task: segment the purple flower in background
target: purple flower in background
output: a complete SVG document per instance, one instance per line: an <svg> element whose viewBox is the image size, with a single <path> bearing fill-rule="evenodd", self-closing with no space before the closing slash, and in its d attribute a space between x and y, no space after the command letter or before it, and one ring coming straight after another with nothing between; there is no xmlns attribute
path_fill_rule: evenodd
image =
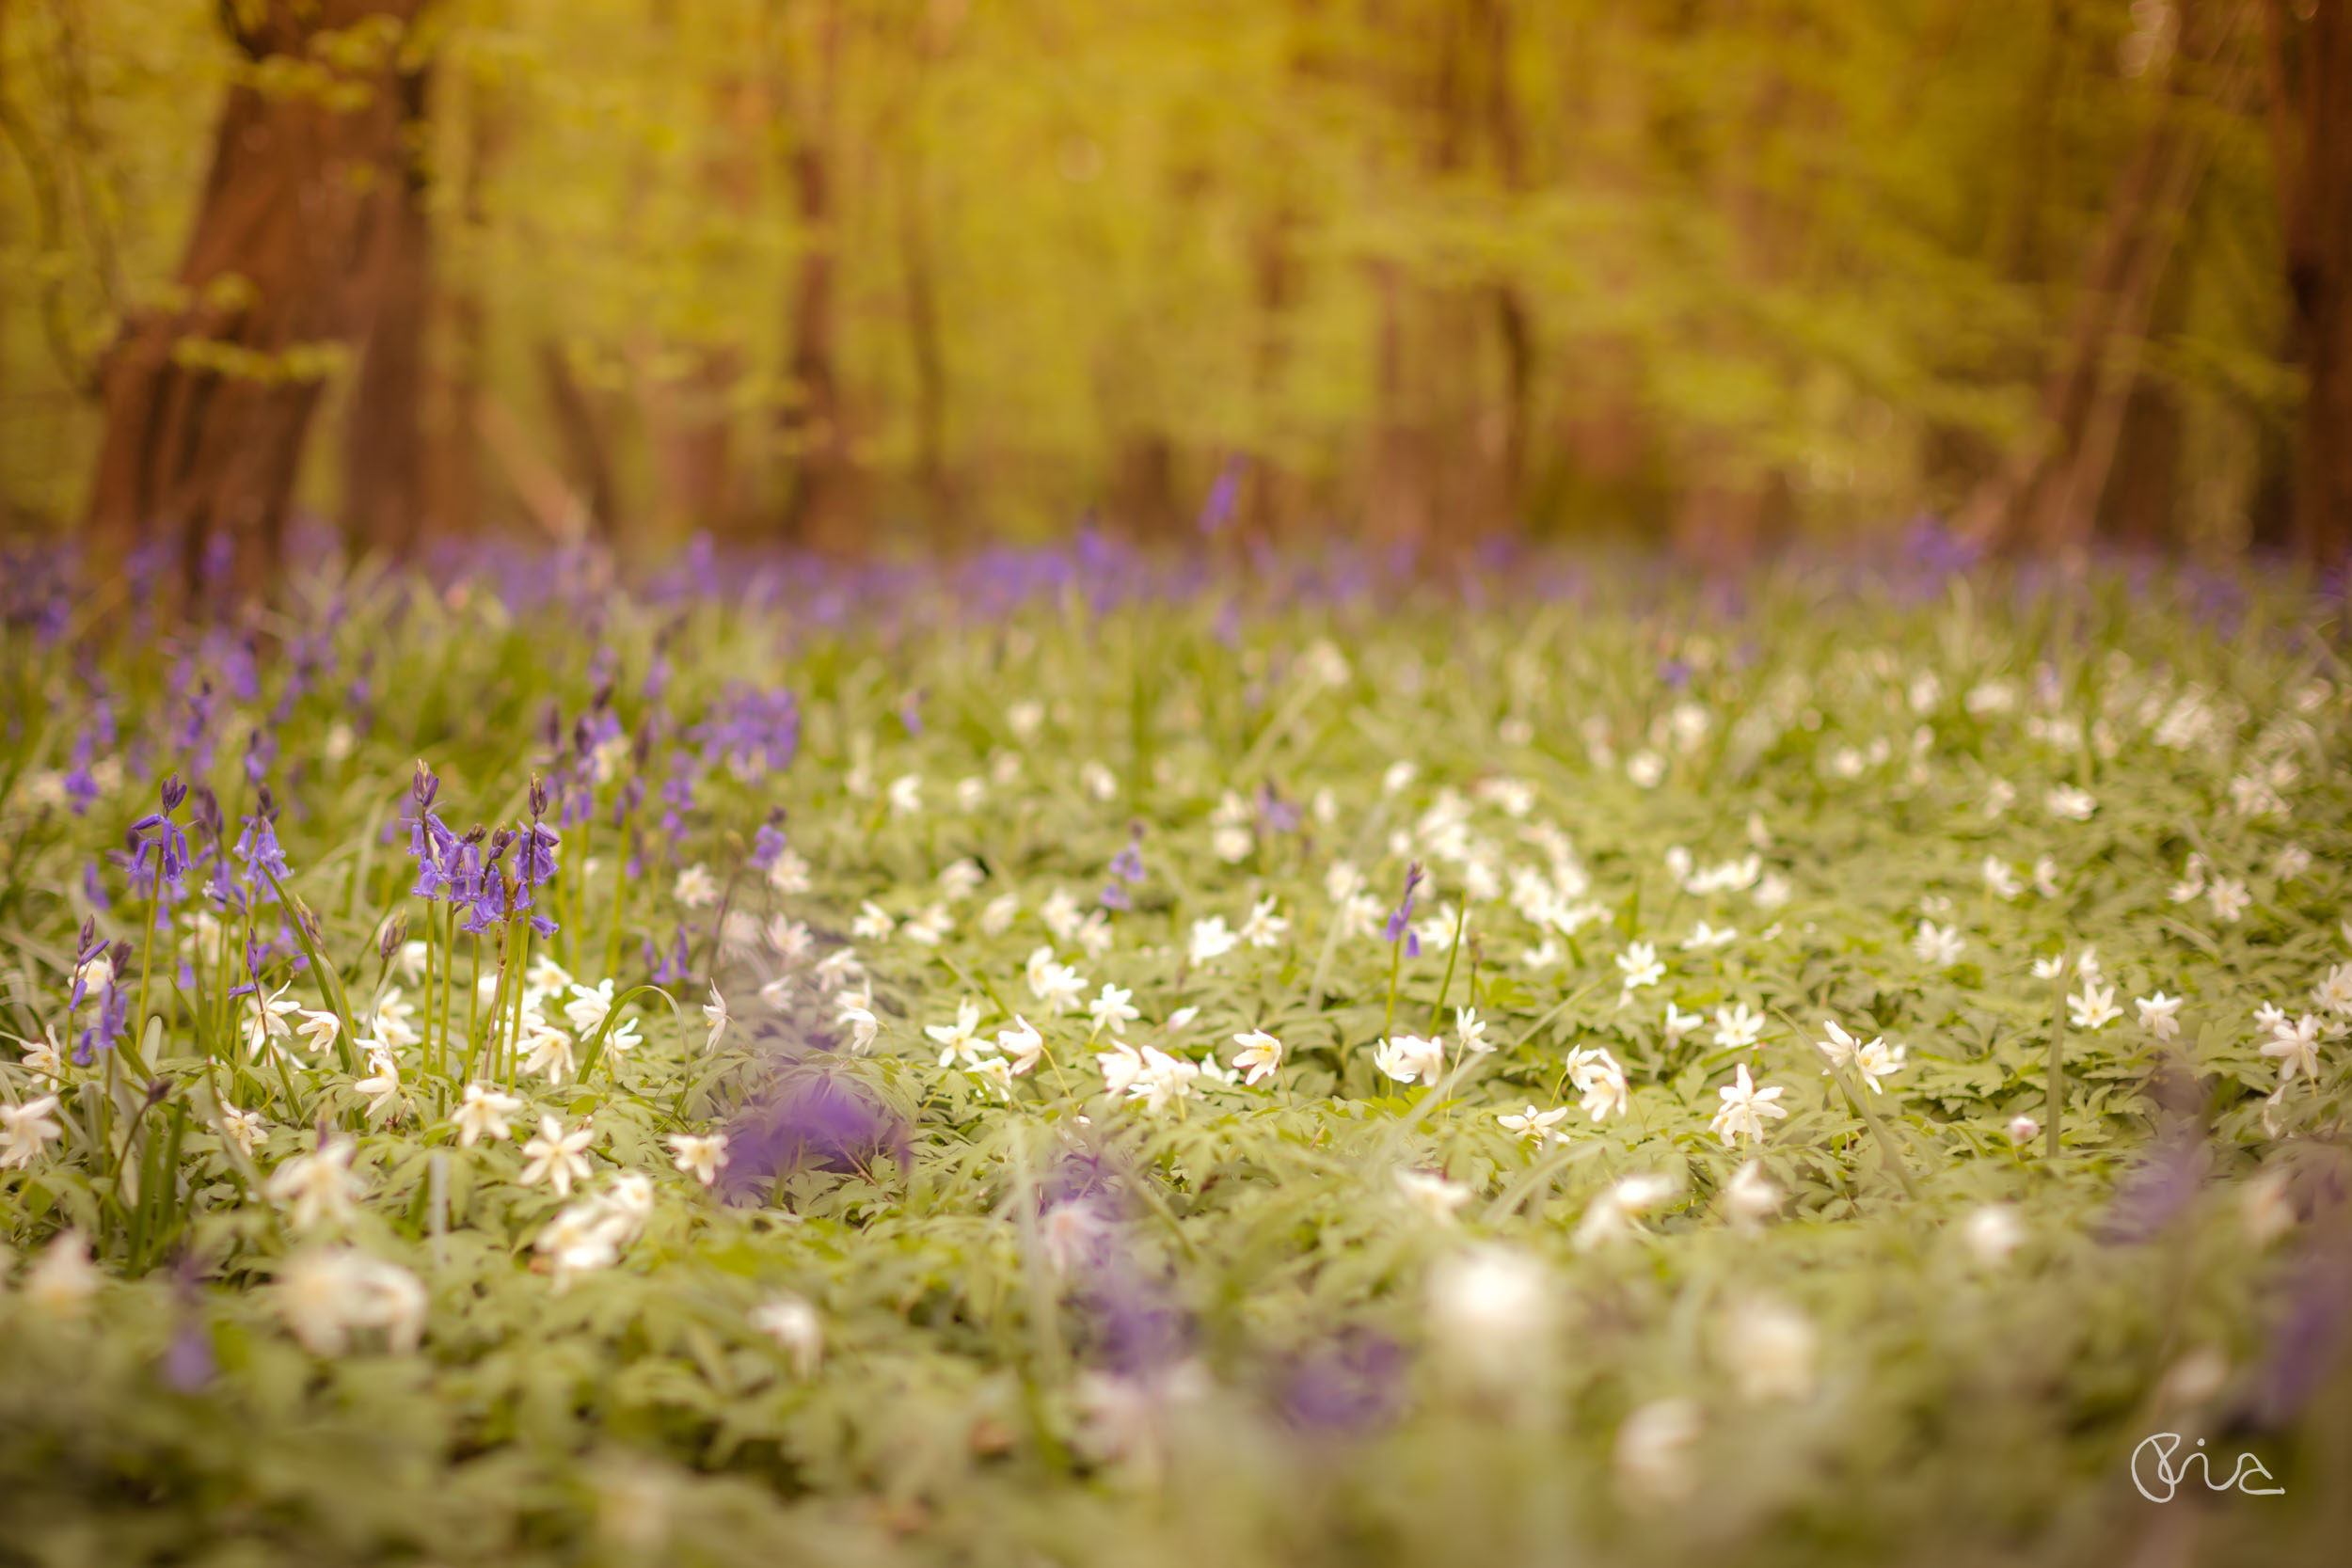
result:
<svg viewBox="0 0 2352 1568"><path fill-rule="evenodd" d="M692 756L681 752L673 757L674 773L663 783L660 796L664 808L660 828L664 833L675 835L682 826L686 814L693 811L697 804L697 786L700 766Z"/></svg>
<svg viewBox="0 0 2352 1568"><path fill-rule="evenodd" d="M2119 1181L2107 1212L2097 1227L2098 1238L2111 1244L2140 1243L2151 1240L2171 1224L2197 1197L2211 1165L2211 1153L2196 1125L2185 1118L2176 1120L2161 1133L2152 1150Z"/></svg>
<svg viewBox="0 0 2352 1568"><path fill-rule="evenodd" d="M73 815L85 816L101 793L90 768L94 745L91 735L86 732L77 737L72 753L72 766L62 781Z"/></svg>
<svg viewBox="0 0 2352 1568"><path fill-rule="evenodd" d="M691 973L689 941L685 928L681 925L675 932L673 946L666 952L660 953L652 972L653 984L667 986L689 977Z"/></svg>
<svg viewBox="0 0 2352 1568"><path fill-rule="evenodd" d="M723 765L739 782L752 783L768 773L787 768L797 752L800 718L796 698L787 690L765 691L742 682L732 683L702 722L687 730L687 737L700 745L705 767Z"/></svg>
<svg viewBox="0 0 2352 1568"><path fill-rule="evenodd" d="M164 1383L178 1392L192 1394L204 1389L217 1373L210 1331L204 1318L199 1285L199 1269L191 1254L183 1254L173 1269L174 1294L179 1315L174 1334L166 1351L161 1369Z"/></svg>
<svg viewBox="0 0 2352 1568"><path fill-rule="evenodd" d="M83 877L83 889L86 899L91 907L101 912L111 912L111 900L105 890L96 860L86 863ZM138 890L151 893L151 887ZM137 889L135 879L133 886Z"/></svg>
<svg viewBox="0 0 2352 1568"><path fill-rule="evenodd" d="M760 825L755 832L754 847L749 860L753 867L764 872L772 869L787 847L787 836L773 819Z"/></svg>
<svg viewBox="0 0 2352 1568"><path fill-rule="evenodd" d="M1237 509L1241 482L1247 467L1248 459L1236 453L1225 462L1212 486L1198 520L1199 531L1205 536L1214 536L1221 531L1232 520Z"/></svg>
<svg viewBox="0 0 2352 1568"><path fill-rule="evenodd" d="M926 694L920 688L908 692L899 703L898 713L902 726L909 736L919 736L923 732L924 726L921 710Z"/></svg>
<svg viewBox="0 0 2352 1568"><path fill-rule="evenodd" d="M1279 834L1296 832L1301 822L1301 814L1295 803L1286 800L1268 784L1262 782L1255 790L1255 804L1258 816L1268 832Z"/></svg>
<svg viewBox="0 0 2352 1568"><path fill-rule="evenodd" d="M2340 1243L2332 1246L2312 1247L2297 1261L2288 1286L2285 1303L2261 1364L2255 1369L2245 1416L2259 1427L2276 1431L2289 1425L2327 1383L2344 1350L2348 1323L2352 1325L2352 1252Z"/></svg>
<svg viewBox="0 0 2352 1568"><path fill-rule="evenodd" d="M1105 885L1099 895L1099 903L1104 909L1123 912L1133 910L1133 900L1127 890L1116 880Z"/></svg>
<svg viewBox="0 0 2352 1568"><path fill-rule="evenodd" d="M1693 673L1692 668L1688 662L1678 657L1670 657L1660 661L1657 667L1657 673L1660 680L1673 690L1683 690L1689 686Z"/></svg>
<svg viewBox="0 0 2352 1568"><path fill-rule="evenodd" d="M1131 842L1113 858L1109 864L1109 871L1115 877L1128 883L1139 883L1145 879L1146 868L1136 843Z"/></svg>
<svg viewBox="0 0 2352 1568"><path fill-rule="evenodd" d="M278 747L273 734L257 727L250 735L243 763L243 769L248 784L258 785L262 783L278 753Z"/></svg>
<svg viewBox="0 0 2352 1568"><path fill-rule="evenodd" d="M1289 1424L1307 1433L1338 1436L1365 1436L1393 1422L1403 1406L1406 1357L1401 1346L1384 1335L1352 1327L1296 1356L1279 1381L1279 1405Z"/></svg>

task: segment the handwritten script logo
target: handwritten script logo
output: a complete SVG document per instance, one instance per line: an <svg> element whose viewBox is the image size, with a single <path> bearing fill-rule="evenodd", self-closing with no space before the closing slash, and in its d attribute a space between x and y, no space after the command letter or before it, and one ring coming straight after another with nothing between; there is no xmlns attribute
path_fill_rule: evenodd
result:
<svg viewBox="0 0 2352 1568"><path fill-rule="evenodd" d="M2234 1488L2248 1496L2283 1496L2284 1487L2255 1488L2245 1483L2257 1477L2266 1481L2275 1480L2253 1453L2240 1453L2233 1473L2225 1481L2213 1481L2206 1452L2193 1451L2182 1455L2176 1465L2173 1457L2184 1440L2180 1433L2159 1433L2147 1437L2134 1449L2130 1468L2135 1486L2149 1501L2160 1503L2171 1500L2179 1485L2186 1481L2192 1465L2201 1468L2208 1490L2222 1492ZM2201 1449L2205 1439L2196 1440Z"/></svg>

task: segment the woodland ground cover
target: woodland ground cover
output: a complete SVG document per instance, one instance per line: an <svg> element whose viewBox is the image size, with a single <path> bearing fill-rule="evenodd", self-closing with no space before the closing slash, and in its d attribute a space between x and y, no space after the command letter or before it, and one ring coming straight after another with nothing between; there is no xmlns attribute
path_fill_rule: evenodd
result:
<svg viewBox="0 0 2352 1568"><path fill-rule="evenodd" d="M8 572L0 847L0 1559L36 1562L1015 1562L2319 1560L2344 1528L2352 1441L2340 1348L2352 1286L2343 1125L2352 963L2343 911L2348 685L2334 603L2293 584L2132 571L2069 578L1795 567L1717 589L1534 559L1410 590L1346 561L1210 572L1089 545L899 573L693 559L628 588L592 560L474 561L432 578L309 574L278 610L239 626L157 626L24 561ZM2135 1448L2163 1431L2263 1489L2148 1501L2132 1484Z"/></svg>

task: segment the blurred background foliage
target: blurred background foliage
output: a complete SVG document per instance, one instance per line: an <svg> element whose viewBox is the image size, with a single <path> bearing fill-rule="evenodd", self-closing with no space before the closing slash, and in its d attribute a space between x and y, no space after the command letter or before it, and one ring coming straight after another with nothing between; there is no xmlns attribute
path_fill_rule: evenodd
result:
<svg viewBox="0 0 2352 1568"><path fill-rule="evenodd" d="M1460 546L1507 532L1672 541L1710 560L1946 515L1979 539L2076 546L2099 538L2215 553L2291 540L2302 369L2279 163L2342 19L2326 0L668 0L0 1L0 506L18 531L103 517L145 539L159 514L235 506L186 503L170 473L108 489L141 325L191 374L304 388L276 510L339 519L355 545L403 553L489 530L607 534L641 549L698 531L849 552L1045 536L1088 514L1143 538L1188 532L1220 475L1243 536ZM267 200L358 194L347 244L321 267L348 290L306 330L247 330L281 286L268 265L187 238L242 173L214 149L234 93L360 119L389 102L382 146L345 147ZM245 443L221 415L188 445Z"/></svg>

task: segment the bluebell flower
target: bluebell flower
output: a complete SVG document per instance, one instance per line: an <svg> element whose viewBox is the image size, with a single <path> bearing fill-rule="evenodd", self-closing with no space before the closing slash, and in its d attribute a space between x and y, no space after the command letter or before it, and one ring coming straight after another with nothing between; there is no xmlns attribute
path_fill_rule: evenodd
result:
<svg viewBox="0 0 2352 1568"><path fill-rule="evenodd" d="M1284 800L1267 784L1261 782L1255 792L1255 804L1259 817L1270 833L1285 833L1296 832L1300 824L1301 815L1295 803Z"/></svg>
<svg viewBox="0 0 2352 1568"><path fill-rule="evenodd" d="M264 810L244 818L245 830L234 851L246 869L246 883L248 888L257 887L257 879L266 877L281 884L291 874L275 832L271 816L266 814L266 791Z"/></svg>
<svg viewBox="0 0 2352 1568"><path fill-rule="evenodd" d="M1420 946L1417 935L1410 927L1416 897L1416 889L1424 877L1419 861L1409 865L1402 900L1389 916L1384 927L1384 939L1392 944L1402 939L1406 943L1406 955L1410 958L1419 958Z"/></svg>
<svg viewBox="0 0 2352 1568"><path fill-rule="evenodd" d="M132 824L131 875L135 887L151 897L166 887L175 896L183 891L185 876L193 862L188 841L170 815L187 793L175 775L167 781L162 791L163 811L139 818Z"/></svg>
<svg viewBox="0 0 2352 1568"><path fill-rule="evenodd" d="M278 750L276 739L270 732L258 727L250 733L242 768L248 784L258 785L266 778L271 765L276 761Z"/></svg>
<svg viewBox="0 0 2352 1568"><path fill-rule="evenodd" d="M1139 883L1145 879L1146 869L1137 845L1132 842L1117 854L1110 863L1109 869L1112 875L1129 883Z"/></svg>
<svg viewBox="0 0 2352 1568"><path fill-rule="evenodd" d="M796 699L789 690L765 691L743 683L732 683L703 721L687 731L687 737L700 745L706 767L725 763L730 772L746 783L789 767L797 752L801 719Z"/></svg>
<svg viewBox="0 0 2352 1568"><path fill-rule="evenodd" d="M1247 467L1247 458L1236 454L1224 464L1212 486L1198 521L1199 530L1202 534L1213 536L1221 531L1232 520L1237 509L1241 481Z"/></svg>
<svg viewBox="0 0 2352 1568"><path fill-rule="evenodd" d="M85 816L101 793L91 770L92 741L89 734L86 733L77 738L72 755L72 767L63 779L63 786L74 815Z"/></svg>
<svg viewBox="0 0 2352 1568"><path fill-rule="evenodd" d="M787 847L787 836L773 820L761 825L755 832L754 847L749 860L753 867L764 872L772 868Z"/></svg>

